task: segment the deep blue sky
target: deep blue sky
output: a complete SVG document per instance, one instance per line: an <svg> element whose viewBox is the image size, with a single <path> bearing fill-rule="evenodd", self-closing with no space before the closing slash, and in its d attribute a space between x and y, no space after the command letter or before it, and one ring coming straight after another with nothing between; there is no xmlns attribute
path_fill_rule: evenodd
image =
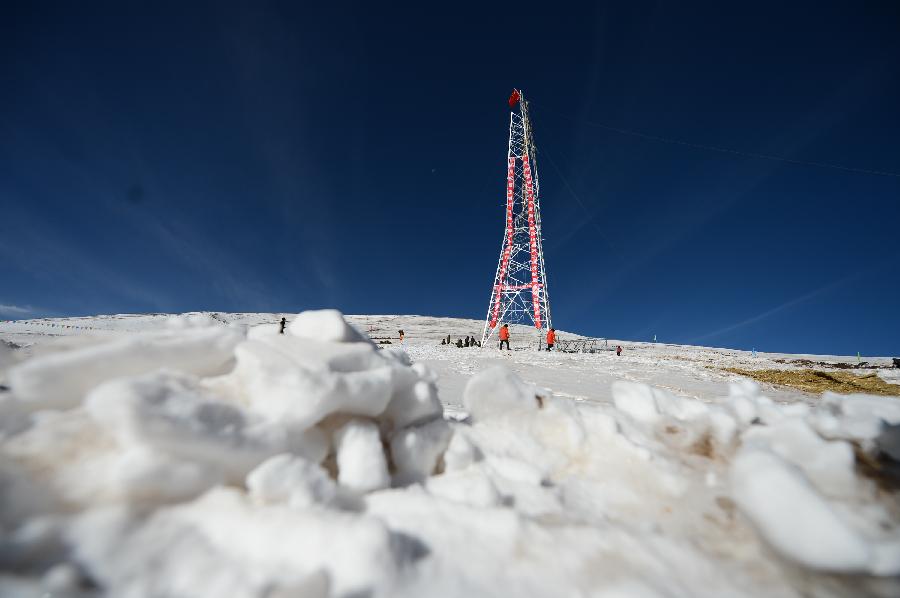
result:
<svg viewBox="0 0 900 598"><path fill-rule="evenodd" d="M331 305L347 312L484 317L502 236L509 91L520 86L531 101L539 154L545 246L554 323L558 328L601 336L798 352L900 353L900 178L723 153L657 138L866 170L900 173L900 3L711 3L462 4L304 3L21 2L5 7L0 26L0 318L144 311L294 311Z"/></svg>

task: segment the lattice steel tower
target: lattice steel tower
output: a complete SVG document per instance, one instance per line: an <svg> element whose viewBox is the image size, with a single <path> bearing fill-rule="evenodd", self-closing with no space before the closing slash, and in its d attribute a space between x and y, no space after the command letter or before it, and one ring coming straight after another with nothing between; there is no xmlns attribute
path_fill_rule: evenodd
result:
<svg viewBox="0 0 900 598"><path fill-rule="evenodd" d="M507 163L506 208L505 230L501 250L482 338L482 342L489 340L501 324L529 324L540 330L551 328L551 318L542 243L539 195L539 182L536 164L536 154L527 103L521 91L515 89L509 99L510 117Z"/></svg>

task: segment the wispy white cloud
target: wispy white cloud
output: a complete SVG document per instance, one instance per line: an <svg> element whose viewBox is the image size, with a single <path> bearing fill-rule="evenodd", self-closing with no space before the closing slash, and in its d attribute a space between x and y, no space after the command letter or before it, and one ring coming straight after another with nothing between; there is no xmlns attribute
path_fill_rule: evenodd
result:
<svg viewBox="0 0 900 598"><path fill-rule="evenodd" d="M688 340L689 344L708 340L762 321L776 314L836 289L859 278L873 268L868 268L862 271L854 273L825 285L754 316L708 333Z"/></svg>
<svg viewBox="0 0 900 598"><path fill-rule="evenodd" d="M114 270L82 248L60 238L49 229L41 230L39 222L26 215L19 220L28 224L20 229L15 239L0 238L0 257L18 269L45 280L64 281L68 284L87 289L101 288L111 295L148 303L161 310L170 303L168 296L162 294L156 289L142 283L133 273Z"/></svg>
<svg viewBox="0 0 900 598"><path fill-rule="evenodd" d="M11 316L18 316L31 314L35 311L29 306L20 306L8 304L0 304L0 315Z"/></svg>
<svg viewBox="0 0 900 598"><path fill-rule="evenodd" d="M175 220L165 222L151 215L145 215L137 222L139 226L156 238L158 246L175 256L190 269L201 274L213 283L216 290L223 296L236 305L243 305L248 309L257 309L270 303L269 299L257 277L244 268L232 254L206 238L197 230Z"/></svg>

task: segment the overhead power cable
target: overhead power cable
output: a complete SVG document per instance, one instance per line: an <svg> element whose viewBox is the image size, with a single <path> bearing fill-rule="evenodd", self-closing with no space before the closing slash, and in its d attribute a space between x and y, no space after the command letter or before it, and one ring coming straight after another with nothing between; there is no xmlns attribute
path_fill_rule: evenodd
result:
<svg viewBox="0 0 900 598"><path fill-rule="evenodd" d="M591 213L570 184L556 163L546 150L546 146L542 146L540 154L546 157L564 185L586 216L586 222L595 229L602 239L617 256L621 257L615 246L609 239L606 234L595 221L595 214Z"/></svg>
<svg viewBox="0 0 900 598"><path fill-rule="evenodd" d="M627 129L584 119L576 118L541 105L541 107L572 121L622 134L673 145L678 145L703 150L757 159L761 159L814 167L825 168L861 174L900 178L900 173L853 167L835 164L801 160L774 155L743 151L687 141L679 139L665 137Z"/></svg>

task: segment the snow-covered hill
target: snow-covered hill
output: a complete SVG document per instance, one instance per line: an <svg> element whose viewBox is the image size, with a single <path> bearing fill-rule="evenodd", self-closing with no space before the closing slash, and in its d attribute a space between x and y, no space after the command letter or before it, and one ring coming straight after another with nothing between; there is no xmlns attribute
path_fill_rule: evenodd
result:
<svg viewBox="0 0 900 598"><path fill-rule="evenodd" d="M816 395L774 386L761 387L725 369L795 370L810 362L852 363L856 358L794 356L620 341L624 353L539 353L533 330L512 327L512 352L441 345L441 339L481 335L479 321L417 316L348 316L351 328L334 312L308 312L302 315L201 313L175 317L162 314L0 322L0 458L0 595L53 596L704 596L899 595L900 591L900 503L896 489L896 425L900 423L900 400L892 397ZM889 359L867 359L875 374L895 382ZM287 334L278 335L276 322L288 318Z"/></svg>

